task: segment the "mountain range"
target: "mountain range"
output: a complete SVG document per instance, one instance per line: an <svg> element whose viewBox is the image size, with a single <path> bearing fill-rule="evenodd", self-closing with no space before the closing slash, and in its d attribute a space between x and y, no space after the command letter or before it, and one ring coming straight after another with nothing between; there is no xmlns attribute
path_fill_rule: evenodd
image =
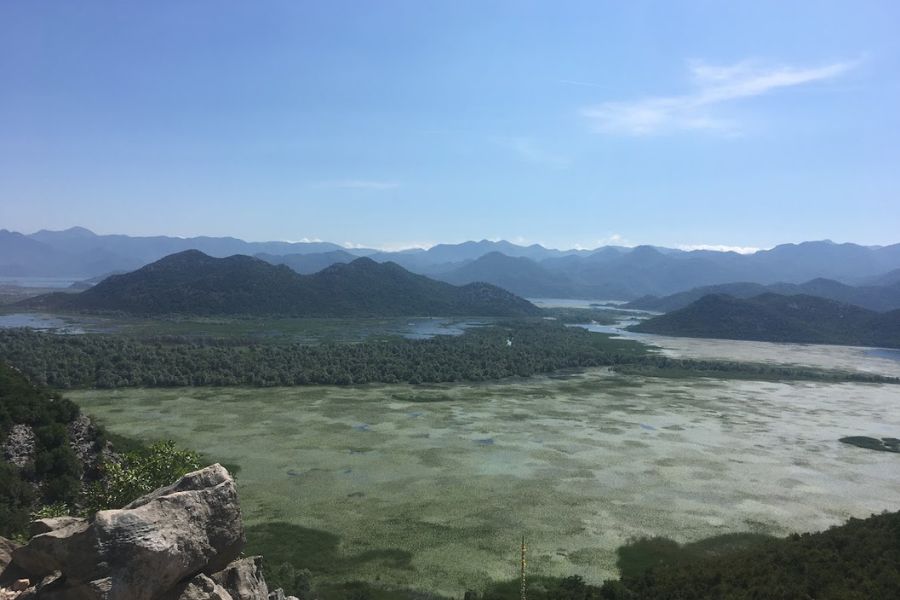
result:
<svg viewBox="0 0 900 600"><path fill-rule="evenodd" d="M456 286L412 273L391 262L379 263L367 258L359 258L349 263L334 264L312 275L300 275L284 265L272 265L257 258L241 255L219 258L211 257L197 250L187 250L163 258L132 272L108 277L93 287L79 293L58 292L35 297L19 303L24 309L113 312L138 315L179 314L190 315L237 315L327 317L404 316L524 316L540 314L540 310L525 300L491 284L479 283Z"/></svg>
<svg viewBox="0 0 900 600"><path fill-rule="evenodd" d="M900 243L884 247L820 241L786 244L751 254L703 250L687 251L651 246L626 247L607 246L591 250L554 250L538 245L522 246L504 241L473 241L392 252L342 247L328 242L247 242L234 238L133 237L122 235L98 235L79 227L61 231L41 231L28 235L0 229L0 277L50 277L86 279L114 272L130 271L171 254L191 248L217 258L238 254L255 256L274 264L284 264L304 275L337 263L346 263L362 255L376 262L393 262L411 271L458 285L478 281L499 285L516 294L532 297L633 300L647 295L664 296L700 287L740 282L768 285L779 283L800 284L820 277L851 285L880 285L900 280Z"/></svg>
<svg viewBox="0 0 900 600"><path fill-rule="evenodd" d="M682 308L629 327L631 331L677 336L782 342L835 344L900 348L900 310L880 313L853 305L808 295L782 295L769 292L750 298L737 298L724 294L709 294Z"/></svg>

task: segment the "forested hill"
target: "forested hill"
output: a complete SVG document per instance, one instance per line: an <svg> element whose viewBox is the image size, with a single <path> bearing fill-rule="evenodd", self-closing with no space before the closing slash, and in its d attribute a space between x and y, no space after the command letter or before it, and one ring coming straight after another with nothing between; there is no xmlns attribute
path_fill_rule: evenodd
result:
<svg viewBox="0 0 900 600"><path fill-rule="evenodd" d="M819 343L889 347L900 347L900 310L879 313L855 306L808 295L787 296L768 293L747 299L741 299L721 294L707 295L684 308L643 322L630 328L633 331L678 336L783 342Z"/></svg>
<svg viewBox="0 0 900 600"><path fill-rule="evenodd" d="M540 314L539 309L527 301L504 290L488 284L471 284L459 287L414 274L393 263L377 263L364 257L347 264L335 264L313 275L299 275L284 265L273 265L259 259L241 255L216 259L194 249L168 256L133 272L109 277L92 288L77 294L54 293L30 299L22 303L27 308L82 311L104 311L143 315L173 314L335 317L386 316L523 316Z"/></svg>
<svg viewBox="0 0 900 600"><path fill-rule="evenodd" d="M784 295L797 295L804 294L855 305L872 310L881 312L900 309L900 281L883 285L850 286L830 279L818 278L800 284L786 283L778 283L767 285L749 282L741 282L699 287L662 297L652 296L645 296L624 305L628 308L665 312L669 312L680 309L709 294L725 294L738 298L751 298L768 292Z"/></svg>

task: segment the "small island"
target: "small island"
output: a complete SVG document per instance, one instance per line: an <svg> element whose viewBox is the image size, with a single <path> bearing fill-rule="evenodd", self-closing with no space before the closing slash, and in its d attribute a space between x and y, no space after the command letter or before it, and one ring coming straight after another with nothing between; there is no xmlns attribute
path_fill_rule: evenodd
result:
<svg viewBox="0 0 900 600"><path fill-rule="evenodd" d="M852 436L840 438L840 442L853 445L862 448L872 450L888 452L900 453L900 439L891 437L882 439L864 436Z"/></svg>

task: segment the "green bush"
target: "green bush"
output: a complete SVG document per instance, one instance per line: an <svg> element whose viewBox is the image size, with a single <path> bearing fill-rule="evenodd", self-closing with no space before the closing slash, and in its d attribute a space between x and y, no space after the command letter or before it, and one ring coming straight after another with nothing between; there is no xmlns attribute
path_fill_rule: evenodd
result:
<svg viewBox="0 0 900 600"><path fill-rule="evenodd" d="M172 441L157 442L146 449L126 453L118 460L107 461L102 468L104 477L87 487L84 498L85 509L89 513L112 508L121 508L136 499L158 488L169 485L185 474L200 468L199 455L191 451L178 449Z"/></svg>

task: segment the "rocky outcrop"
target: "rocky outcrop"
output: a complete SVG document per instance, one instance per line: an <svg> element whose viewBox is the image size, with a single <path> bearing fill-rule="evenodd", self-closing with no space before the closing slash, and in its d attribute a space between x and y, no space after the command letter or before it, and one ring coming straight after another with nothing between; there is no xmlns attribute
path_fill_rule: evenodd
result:
<svg viewBox="0 0 900 600"><path fill-rule="evenodd" d="M33 537L46 533L74 525L78 523L84 523L86 520L82 518L69 516L63 516L61 517L44 518L33 521L29 524L29 535Z"/></svg>
<svg viewBox="0 0 900 600"><path fill-rule="evenodd" d="M107 443L101 446L98 442L99 430L87 415L79 414L72 422L67 425L69 444L82 466L82 479L90 481L96 479L99 475L99 466L103 460L107 460L114 457L111 444Z"/></svg>
<svg viewBox="0 0 900 600"><path fill-rule="evenodd" d="M219 573L212 575L213 580L227 590L233 600L255 600L261 598L268 598L269 590L262 573L262 557L256 556L242 559L234 562Z"/></svg>
<svg viewBox="0 0 900 600"><path fill-rule="evenodd" d="M19 468L21 468L34 459L35 451L35 436L32 428L28 425L19 423L12 426L3 445L3 456L5 460Z"/></svg>
<svg viewBox="0 0 900 600"><path fill-rule="evenodd" d="M199 574L187 583L176 588L176 594L171 596L171 600L234 600L228 591L204 574Z"/></svg>
<svg viewBox="0 0 900 600"><path fill-rule="evenodd" d="M238 558L244 542L243 526L234 480L222 466L214 465L186 475L173 484L155 491L118 510L99 511L92 520L70 518L43 519L32 524L32 530L37 533L26 545L11 550L12 562L7 571L27 575L30 588L15 593L22 600L29 598L52 600L267 600L269 593L262 571L260 557Z"/></svg>

